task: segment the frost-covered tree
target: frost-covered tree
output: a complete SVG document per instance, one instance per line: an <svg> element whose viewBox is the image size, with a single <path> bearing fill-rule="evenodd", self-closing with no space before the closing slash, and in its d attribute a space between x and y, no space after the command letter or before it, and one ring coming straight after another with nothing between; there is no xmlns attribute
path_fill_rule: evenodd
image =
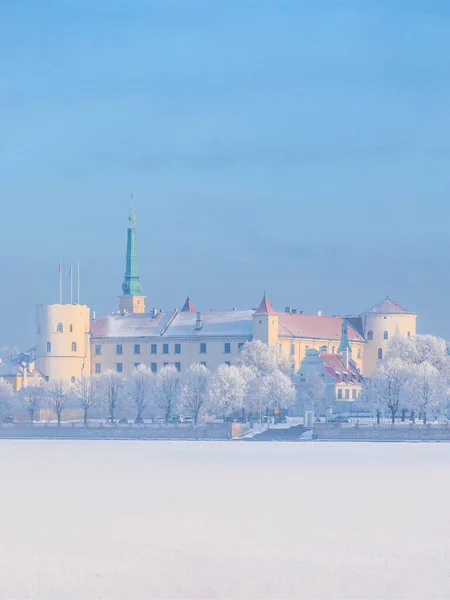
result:
<svg viewBox="0 0 450 600"><path fill-rule="evenodd" d="M19 400L21 404L26 411L28 415L30 422L33 423L37 414L39 413L44 396L44 388L41 386L27 386L26 388L22 388L18 394Z"/></svg>
<svg viewBox="0 0 450 600"><path fill-rule="evenodd" d="M0 419L6 418L5 417L10 408L13 398L13 390L11 385L4 379L0 377Z"/></svg>
<svg viewBox="0 0 450 600"><path fill-rule="evenodd" d="M187 370L184 375L182 389L181 402L183 406L192 416L196 425L198 421L200 413L207 403L209 396L209 386L211 374L204 365L196 364L192 364Z"/></svg>
<svg viewBox="0 0 450 600"><path fill-rule="evenodd" d="M114 370L108 370L100 378L102 393L102 397L108 408L110 417L113 423L116 415L116 410L120 409L123 397L122 391L123 393L124 379L122 374Z"/></svg>
<svg viewBox="0 0 450 600"><path fill-rule="evenodd" d="M181 376L177 369L172 365L169 365L162 368L155 377L154 394L157 406L163 410L165 422L168 423L176 408L180 400L181 386Z"/></svg>
<svg viewBox="0 0 450 600"><path fill-rule="evenodd" d="M395 423L395 418L400 408L401 404L407 401L408 386L411 378L411 370L407 367L403 361L397 358L391 358L377 368L373 373L368 383L367 392L368 399L373 402L374 405L382 410L386 410L390 411L392 423Z"/></svg>
<svg viewBox="0 0 450 600"><path fill-rule="evenodd" d="M262 379L261 388L261 396L266 407L272 410L276 407L285 410L292 407L295 403L296 396L295 389L290 378L279 370L275 370L274 372L268 374Z"/></svg>
<svg viewBox="0 0 450 600"><path fill-rule="evenodd" d="M427 410L432 409L436 409L440 404L444 405L446 398L446 380L440 371L434 366L428 362L423 362L409 369L408 392L412 406L425 420Z"/></svg>
<svg viewBox="0 0 450 600"><path fill-rule="evenodd" d="M100 377L95 375L87 376L83 375L77 379L71 390L75 405L79 406L83 411L83 415L84 425L87 425L89 411L94 407L99 400L100 396Z"/></svg>
<svg viewBox="0 0 450 600"><path fill-rule="evenodd" d="M411 337L394 336L389 343L386 359L397 359L410 366L417 365L427 362L442 372L448 375L449 367L449 357L447 353L447 343L441 338L430 335L422 335L418 334Z"/></svg>
<svg viewBox="0 0 450 600"><path fill-rule="evenodd" d="M311 373L302 384L300 391L300 396L303 401L305 406L310 407L314 410L315 414L320 415L325 397L326 385L322 376L318 373Z"/></svg>
<svg viewBox="0 0 450 600"><path fill-rule="evenodd" d="M245 343L235 360L235 364L239 366L246 366L253 369L262 376L274 372L272 371L280 370L286 374L291 374L292 370L292 366L287 358L283 354L278 345L269 346L260 340L254 340Z"/></svg>
<svg viewBox="0 0 450 600"><path fill-rule="evenodd" d="M143 415L151 400L152 396L152 387L154 377L148 367L144 365L140 365L134 369L131 376L126 385L125 392L127 399L129 405L135 410L136 414L135 423L143 423Z"/></svg>
<svg viewBox="0 0 450 600"><path fill-rule="evenodd" d="M245 378L241 369L235 365L229 366L222 363L217 369L212 377L209 392L210 402L217 413L223 415L224 418L231 415L235 411L243 408L247 392L247 387Z"/></svg>
<svg viewBox="0 0 450 600"><path fill-rule="evenodd" d="M70 386L62 379L56 379L47 384L46 395L48 408L56 414L58 426L61 424L61 415L64 409L68 408L70 406L71 392Z"/></svg>

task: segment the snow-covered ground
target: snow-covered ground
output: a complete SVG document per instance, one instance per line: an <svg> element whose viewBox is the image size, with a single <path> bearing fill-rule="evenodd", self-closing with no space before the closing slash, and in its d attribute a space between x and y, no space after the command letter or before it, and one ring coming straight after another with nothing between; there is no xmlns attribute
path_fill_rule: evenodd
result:
<svg viewBox="0 0 450 600"><path fill-rule="evenodd" d="M227 598L252 599L379 598L450 598L450 525L449 444L382 444L312 443L232 444L224 442L54 441L0 441L1 471L0 598L130 598Z"/></svg>

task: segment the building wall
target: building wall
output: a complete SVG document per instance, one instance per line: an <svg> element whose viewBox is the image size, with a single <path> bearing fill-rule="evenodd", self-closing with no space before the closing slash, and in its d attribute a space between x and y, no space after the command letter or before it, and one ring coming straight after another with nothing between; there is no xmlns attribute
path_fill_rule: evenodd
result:
<svg viewBox="0 0 450 600"><path fill-rule="evenodd" d="M249 337L233 338L222 337L216 338L198 336L193 338L91 338L91 373L105 372L110 369L117 370L117 365L120 364L124 375L129 376L137 364L143 364L151 368L155 364L157 372L167 363L179 367L182 372L195 363L204 363L208 369L213 370L223 363L232 361L238 354L240 346L250 339ZM225 344L230 344L230 353L226 352ZM206 344L206 352L202 352L201 344ZM152 354L152 345L156 345L156 354ZM164 347L167 343L169 352L164 354ZM118 344L121 348L122 354L118 354ZM179 353L175 352L179 343ZM140 348L135 348L136 344Z"/></svg>
<svg viewBox="0 0 450 600"><path fill-rule="evenodd" d="M364 352L363 369L363 374L367 377L385 357L389 340L396 335L405 336L412 336L416 334L416 314L387 314L387 315L372 313L362 315L362 318L366 343ZM380 361L379 354L380 350L382 358ZM369 333L372 332L372 337Z"/></svg>
<svg viewBox="0 0 450 600"><path fill-rule="evenodd" d="M36 369L43 375L45 380L57 379L61 378L69 382L79 377L84 373L89 373L90 363L90 309L87 305L64 304L55 304L51 305L38 305L36 309ZM63 331L58 330L60 324Z"/></svg>
<svg viewBox="0 0 450 600"><path fill-rule="evenodd" d="M279 338L279 342L284 355L290 358L294 366L296 371L300 368L300 364L304 358L308 349L315 349L322 353L337 354L340 340L334 340L332 341L323 339L291 338ZM362 372L365 346L365 342L350 342L352 353L352 358Z"/></svg>
<svg viewBox="0 0 450 600"><path fill-rule="evenodd" d="M253 315L252 330L253 338L262 341L268 345L272 345L278 343L278 316L271 314L268 315L264 314Z"/></svg>

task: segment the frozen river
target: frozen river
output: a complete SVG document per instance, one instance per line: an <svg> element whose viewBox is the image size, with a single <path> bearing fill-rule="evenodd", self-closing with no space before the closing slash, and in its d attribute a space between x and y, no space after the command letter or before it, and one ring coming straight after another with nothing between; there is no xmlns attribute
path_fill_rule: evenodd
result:
<svg viewBox="0 0 450 600"><path fill-rule="evenodd" d="M0 598L90 598L277 599L356 598L379 599L450 598L450 444L278 443L212 442L67 441L0 441L1 471Z"/></svg>

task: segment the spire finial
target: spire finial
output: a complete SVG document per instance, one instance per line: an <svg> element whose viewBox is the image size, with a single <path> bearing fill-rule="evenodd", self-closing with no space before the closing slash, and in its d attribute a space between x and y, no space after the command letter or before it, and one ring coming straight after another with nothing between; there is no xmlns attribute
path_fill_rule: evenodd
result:
<svg viewBox="0 0 450 600"><path fill-rule="evenodd" d="M267 298L267 291L265 288L264 292L264 296L262 297Z"/></svg>
<svg viewBox="0 0 450 600"><path fill-rule="evenodd" d="M135 224L136 218L134 210L134 204L135 196L134 192L130 192L131 207L129 215L129 223L132 228Z"/></svg>

